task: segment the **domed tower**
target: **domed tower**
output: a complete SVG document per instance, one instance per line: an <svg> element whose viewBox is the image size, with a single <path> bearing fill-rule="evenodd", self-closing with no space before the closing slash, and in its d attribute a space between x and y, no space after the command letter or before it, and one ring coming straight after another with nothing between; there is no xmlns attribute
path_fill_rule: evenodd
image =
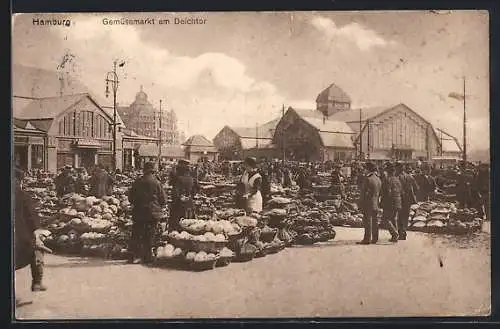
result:
<svg viewBox="0 0 500 329"><path fill-rule="evenodd" d="M339 87L333 83L329 86L318 95L316 100L317 110L323 113L327 117L332 115L337 112L351 109L351 100L348 94L346 93Z"/></svg>
<svg viewBox="0 0 500 329"><path fill-rule="evenodd" d="M139 105L140 104L149 104L148 100L148 96L147 95L143 90L143 86L141 84L140 89L140 90L136 95L134 103Z"/></svg>

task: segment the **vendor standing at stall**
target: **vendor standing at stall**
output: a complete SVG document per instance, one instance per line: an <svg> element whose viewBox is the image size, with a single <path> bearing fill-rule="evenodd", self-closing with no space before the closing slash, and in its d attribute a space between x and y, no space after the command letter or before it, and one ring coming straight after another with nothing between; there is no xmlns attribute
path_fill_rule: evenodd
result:
<svg viewBox="0 0 500 329"><path fill-rule="evenodd" d="M91 189L89 194L98 198L102 198L102 197L110 194L112 186L112 178L104 168L103 164L99 164L92 176L90 180L90 185Z"/></svg>
<svg viewBox="0 0 500 329"><path fill-rule="evenodd" d="M195 218L193 199L196 189L196 183L190 171L189 165L190 165L189 160L181 159L178 164L172 183L172 200L169 224L169 231L183 231L179 224L181 218Z"/></svg>
<svg viewBox="0 0 500 329"><path fill-rule="evenodd" d="M144 166L143 170L144 174L133 183L129 191L129 200L132 206L132 235L129 248L131 255L129 262L136 264L141 262L146 263L150 263L153 259L153 251L155 235L160 221L163 216L163 208L166 204L166 197L160 182L155 178L156 168L154 162L147 162Z"/></svg>
<svg viewBox="0 0 500 329"><path fill-rule="evenodd" d="M257 166L257 162L256 158L252 157L247 157L245 160L245 170L241 178L241 184L243 191L242 197L244 201L247 214L258 213L262 212L263 208L263 200L261 192L262 181L262 177L258 171Z"/></svg>
<svg viewBox="0 0 500 329"><path fill-rule="evenodd" d="M343 178L340 165L336 165L333 170L332 174L331 175L331 184L332 194L335 195L340 196L342 199L344 195L343 186Z"/></svg>
<svg viewBox="0 0 500 329"><path fill-rule="evenodd" d="M61 197L67 194L76 192L75 191L75 180L72 175L72 167L70 166L65 166L62 170L62 171L55 179L56 192L58 197Z"/></svg>

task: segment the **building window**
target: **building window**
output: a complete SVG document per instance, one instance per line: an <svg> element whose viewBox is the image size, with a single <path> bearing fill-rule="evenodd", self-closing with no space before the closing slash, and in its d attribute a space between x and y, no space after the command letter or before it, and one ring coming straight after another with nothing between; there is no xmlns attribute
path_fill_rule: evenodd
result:
<svg viewBox="0 0 500 329"><path fill-rule="evenodd" d="M37 169L43 169L43 155L44 157L43 149L43 145L32 145L31 148L31 162L32 168Z"/></svg>

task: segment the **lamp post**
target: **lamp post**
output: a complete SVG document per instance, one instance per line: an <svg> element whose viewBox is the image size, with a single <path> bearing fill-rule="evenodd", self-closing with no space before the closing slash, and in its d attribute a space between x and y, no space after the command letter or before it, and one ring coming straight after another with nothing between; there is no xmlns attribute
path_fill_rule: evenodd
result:
<svg viewBox="0 0 500 329"><path fill-rule="evenodd" d="M116 134L117 118L116 99L119 82L118 76L116 72L117 64L120 68L124 66L125 62L121 62L119 65L117 60L114 60L113 65L113 71L107 72L105 80L106 84L106 88L105 92L106 94L106 98L109 97L109 84L111 83L112 90L113 94L113 114L112 131L113 135L112 146L112 167L114 172L116 169Z"/></svg>
<svg viewBox="0 0 500 329"><path fill-rule="evenodd" d="M161 164L162 148L162 101L160 98L159 107L159 113L158 122L159 120L158 129L158 168L160 169Z"/></svg>

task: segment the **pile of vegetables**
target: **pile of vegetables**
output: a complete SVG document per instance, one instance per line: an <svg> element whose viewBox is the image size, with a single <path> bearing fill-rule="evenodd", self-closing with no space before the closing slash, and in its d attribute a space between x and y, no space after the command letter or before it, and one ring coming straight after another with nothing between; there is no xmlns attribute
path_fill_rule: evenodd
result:
<svg viewBox="0 0 500 329"><path fill-rule="evenodd" d="M131 234L130 229L132 224L130 212L131 206L126 195L106 196L101 199L92 196L84 197L78 194L69 194L60 200L59 205L64 207L44 225L51 233L46 242L56 252L64 253L79 254L83 256L98 256L108 258L124 258L127 254L127 245Z"/></svg>
<svg viewBox="0 0 500 329"><path fill-rule="evenodd" d="M478 211L474 209L458 209L454 203L448 202L441 202L430 201L419 203L411 206L409 222L409 230L434 233L461 234L466 234L475 232L481 230L482 224L482 218L478 218Z"/></svg>

